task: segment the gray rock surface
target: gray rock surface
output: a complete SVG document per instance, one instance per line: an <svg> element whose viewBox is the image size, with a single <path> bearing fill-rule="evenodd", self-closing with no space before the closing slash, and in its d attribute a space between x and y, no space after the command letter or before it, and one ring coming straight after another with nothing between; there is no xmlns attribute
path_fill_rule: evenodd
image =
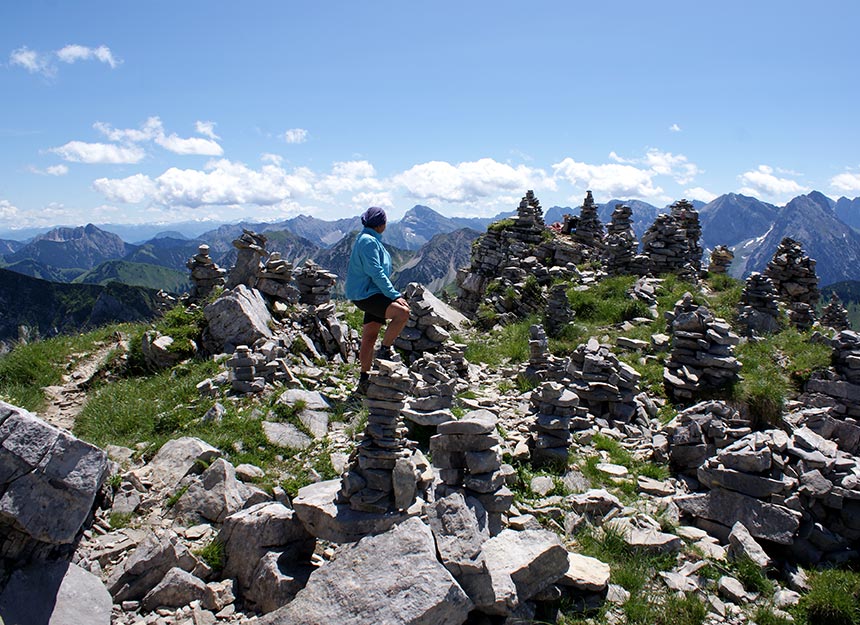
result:
<svg viewBox="0 0 860 625"><path fill-rule="evenodd" d="M219 523L226 517L242 508L245 501L243 485L237 480L234 467L228 462L222 458L218 458L205 470L198 480L193 481L187 490L178 500L174 506L173 510L178 517L191 518L198 516L209 521Z"/></svg>
<svg viewBox="0 0 860 625"><path fill-rule="evenodd" d="M160 536L149 534L140 545L129 555L127 559L115 568L107 582L108 589L116 602L141 599L160 582L170 569L177 567L185 571L192 571L198 563L196 559L175 534L169 532Z"/></svg>
<svg viewBox="0 0 860 625"><path fill-rule="evenodd" d="M135 472L139 477L152 480L156 484L162 487L170 489L175 488L183 477L191 473L201 472L203 467L209 465L213 460L222 454L219 450L198 438L188 437L183 437L166 442L147 465Z"/></svg>
<svg viewBox="0 0 860 625"><path fill-rule="evenodd" d="M262 296L258 291L249 288L242 283L233 289L224 293L214 302L204 308L204 314L208 323L208 331L213 341L220 347L235 347L239 345L253 345L258 338L268 338L272 336L270 325L273 321Z"/></svg>
<svg viewBox="0 0 860 625"><path fill-rule="evenodd" d="M152 611L159 607L180 607L188 605L193 601L200 601L204 607L209 608L214 605L214 597L211 591L203 581L191 574L175 566L168 571L162 579L153 589L148 592L141 603L142 608L146 611Z"/></svg>
<svg viewBox="0 0 860 625"><path fill-rule="evenodd" d="M410 519L383 534L364 538L355 545L341 547L333 560L313 573L304 589L286 606L262 618L259 625L317 625L321 623L344 625L365 625L369 623L384 623L388 625L459 625L465 621L472 603L447 570L437 561L435 545L430 528L417 519Z"/></svg>
<svg viewBox="0 0 860 625"><path fill-rule="evenodd" d="M480 503L470 498L469 503L460 492L455 492L425 507L425 513L436 540L437 549L442 562L455 577L459 577L464 570L475 570L479 565L478 560L482 546L489 538L489 532L486 525L486 513Z"/></svg>
<svg viewBox="0 0 860 625"><path fill-rule="evenodd" d="M31 565L13 572L9 581L0 596L0 621L8 625L111 625L112 598L98 577L73 564L57 561Z"/></svg>

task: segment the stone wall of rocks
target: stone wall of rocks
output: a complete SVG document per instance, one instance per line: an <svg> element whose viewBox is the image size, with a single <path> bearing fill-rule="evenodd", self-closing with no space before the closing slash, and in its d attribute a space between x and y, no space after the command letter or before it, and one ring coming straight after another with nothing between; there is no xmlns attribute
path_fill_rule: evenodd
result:
<svg viewBox="0 0 860 625"><path fill-rule="evenodd" d="M580 405L586 409L591 417L606 424L629 423L636 414L635 396L639 393L638 383L641 376L634 368L620 361L607 345L602 345L593 337L586 344L582 344L571 354L569 367L570 379L569 386L580 399Z"/></svg>
<svg viewBox="0 0 860 625"><path fill-rule="evenodd" d="M664 384L668 396L676 401L689 401L703 392L722 388L737 378L741 365L734 355L734 346L739 343L739 337L732 332L728 323L716 317L705 307L696 305L691 294L687 293L676 304L673 311L665 313L672 338L672 350L664 372Z"/></svg>
<svg viewBox="0 0 860 625"><path fill-rule="evenodd" d="M771 334L777 332L781 329L780 316L776 293L771 280L767 276L754 272L747 278L738 307L738 323L746 329L746 335L751 336L757 334Z"/></svg>
<svg viewBox="0 0 860 625"><path fill-rule="evenodd" d="M403 294L409 304L410 316L407 325L396 340L394 346L403 353L407 363L416 360L428 353L449 352L455 359L463 354L463 349L453 345L451 341L451 332L462 330L467 322L466 317L437 298L423 286L417 283L411 283L403 289ZM457 369L462 370L462 363Z"/></svg>
<svg viewBox="0 0 860 625"><path fill-rule="evenodd" d="M296 304L300 298L300 292L293 283L292 264L281 258L280 252L272 252L257 275L256 289L278 302L283 302L287 304Z"/></svg>
<svg viewBox="0 0 860 625"><path fill-rule="evenodd" d="M860 334L851 330L843 330L833 339L832 369L826 371L813 373L806 385L806 395L801 397L807 405L830 408L833 416L854 423L860 422Z"/></svg>
<svg viewBox="0 0 860 625"><path fill-rule="evenodd" d="M670 461L673 467L679 472L694 475L705 460L715 455L718 450L728 446L752 432L752 422L741 416L737 409L722 401L710 400L701 402L683 410L654 437L653 443L656 460L662 462Z"/></svg>

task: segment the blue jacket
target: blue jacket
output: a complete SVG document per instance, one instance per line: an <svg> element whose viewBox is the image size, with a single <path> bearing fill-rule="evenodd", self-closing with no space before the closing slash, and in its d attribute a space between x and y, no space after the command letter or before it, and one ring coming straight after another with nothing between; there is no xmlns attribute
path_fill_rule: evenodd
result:
<svg viewBox="0 0 860 625"><path fill-rule="evenodd" d="M365 227L356 240L350 256L345 287L346 297L353 301L363 300L376 294L381 294L393 300L397 299L402 296L394 287L389 278L391 271L391 260L390 255L381 242L381 234L373 229Z"/></svg>

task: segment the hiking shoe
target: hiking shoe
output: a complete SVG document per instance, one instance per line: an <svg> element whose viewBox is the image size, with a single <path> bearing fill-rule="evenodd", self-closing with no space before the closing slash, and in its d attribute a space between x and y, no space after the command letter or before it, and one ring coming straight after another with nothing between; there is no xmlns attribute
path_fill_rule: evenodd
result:
<svg viewBox="0 0 860 625"><path fill-rule="evenodd" d="M369 377L365 375L361 377L354 393L357 396L366 396L367 394L370 382Z"/></svg>
<svg viewBox="0 0 860 625"><path fill-rule="evenodd" d="M396 355L394 351L393 346L387 346L381 345L377 350L375 354L375 359L380 360L386 360L390 361L394 360Z"/></svg>

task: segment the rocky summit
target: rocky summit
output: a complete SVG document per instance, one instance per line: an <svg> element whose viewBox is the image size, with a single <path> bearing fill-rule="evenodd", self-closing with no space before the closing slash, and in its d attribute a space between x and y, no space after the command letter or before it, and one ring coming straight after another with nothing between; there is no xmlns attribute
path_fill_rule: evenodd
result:
<svg viewBox="0 0 860 625"><path fill-rule="evenodd" d="M589 191L578 213L548 227L536 193L527 190L511 217L489 225L458 272L455 297L415 282L402 287L411 314L391 353L373 359L366 386L357 392L361 314L339 299L336 273L269 248L274 237L236 226L227 240L236 262L219 267L208 244L196 242L185 255L194 291L152 324L115 327L46 344L18 345L0 364L0 614L1 622L76 625L428 624L609 623L817 623L851 593L860 540L860 342L836 298L819 314L816 263L794 239L783 239L766 270L740 283L727 275L733 252L717 243L705 270L699 214L692 203L679 199L645 231L638 249L630 206L619 203L605 224Z"/></svg>

